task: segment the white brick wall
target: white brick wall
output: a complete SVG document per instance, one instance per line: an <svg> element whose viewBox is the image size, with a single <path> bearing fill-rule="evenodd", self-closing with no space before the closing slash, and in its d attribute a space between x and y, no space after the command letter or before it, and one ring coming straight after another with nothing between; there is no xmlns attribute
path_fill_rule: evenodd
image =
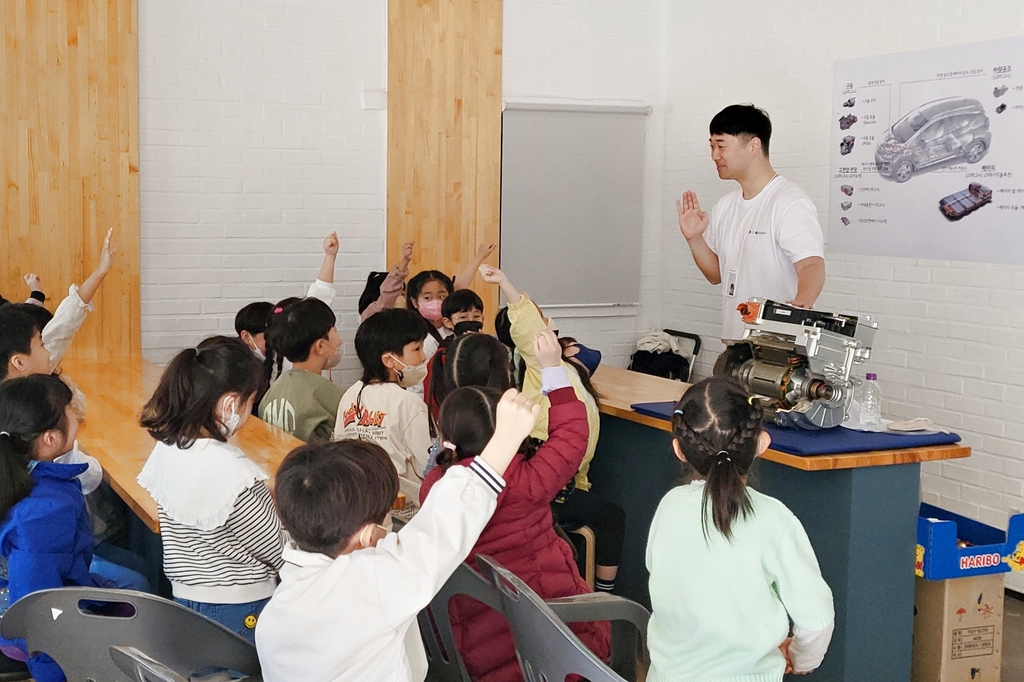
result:
<svg viewBox="0 0 1024 682"><path fill-rule="evenodd" d="M802 185L816 202L824 226L826 222L833 62L847 58L944 46L1024 34L1024 11L1018 1L893 3L879 0L808 3L777 0L739 0L729 3L671 3L667 14L666 89L667 105L662 245L664 250L662 322L715 338L719 328L719 292L704 282L678 232L672 200L686 188L696 190L706 208L736 185L718 180L706 148L708 120L726 104L751 101L769 110L773 121L772 161L779 172ZM1013 313L1024 289L1024 267L827 254L828 277L819 308L876 314L880 325L870 370L877 371L883 388L883 411L893 417L926 416L959 432L975 452L971 459L924 465L923 499L1003 528L1010 510L1024 508L1024 318ZM701 367L706 374L720 346L710 342Z"/></svg>
<svg viewBox="0 0 1024 682"><path fill-rule="evenodd" d="M386 30L385 3L375 0L184 0L172 3L142 0L139 9L141 230L143 351L147 358L161 361L212 333L233 334L233 314L247 302L304 294L322 261L321 241L326 234L336 229L342 242L336 270L336 310L347 353L336 379L343 384L355 381L358 365L351 342L357 322L356 303L368 270L384 267L385 112L361 109L361 91L385 88Z"/></svg>
<svg viewBox="0 0 1024 682"><path fill-rule="evenodd" d="M560 309L551 311L558 320L562 334L576 336L582 343L602 350L605 362L625 367L640 331L657 324L660 311L660 257L664 110L662 106L662 52L665 34L662 25L666 1L635 2L627 0L504 0L503 73L503 94L506 100L584 103L623 103L652 105L655 111L648 119L645 185L646 205L644 226L636 236L644 241L640 308L623 315L611 310ZM516 283L528 292L530 283ZM567 274L571 277L571 262Z"/></svg>

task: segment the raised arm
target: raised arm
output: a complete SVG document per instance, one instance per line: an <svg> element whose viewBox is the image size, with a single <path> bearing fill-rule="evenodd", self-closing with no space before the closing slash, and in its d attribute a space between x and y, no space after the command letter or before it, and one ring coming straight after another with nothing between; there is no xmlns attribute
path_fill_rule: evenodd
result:
<svg viewBox="0 0 1024 682"><path fill-rule="evenodd" d="M533 353L541 367L542 381L542 394L548 396L550 403L548 414L548 438L532 457L521 465L526 473L524 495L532 501L540 503L550 502L565 485L573 478L580 466L588 446L589 428L585 406L578 398L570 382L567 370L561 362L561 347L555 334L550 331L543 331L533 339Z"/></svg>
<svg viewBox="0 0 1024 682"><path fill-rule="evenodd" d="M497 245L494 243L486 243L479 247L474 257L466 266L462 271L457 274L454 284L454 289L467 289L472 287L472 283L477 273L483 262L495 249Z"/></svg>
<svg viewBox="0 0 1024 682"><path fill-rule="evenodd" d="M336 232L332 232L325 238L323 243L324 257L317 279L328 284L333 284L334 280L336 261L339 249L339 240Z"/></svg>
<svg viewBox="0 0 1024 682"><path fill-rule="evenodd" d="M413 253L414 242L407 242L402 249L402 260L397 263L382 283L378 298L367 306L359 318L361 322L382 310L394 308L397 298L404 290L404 283L407 276Z"/></svg>
<svg viewBox="0 0 1024 682"><path fill-rule="evenodd" d="M35 273L28 273L23 278L30 291L30 297L24 302L39 305L45 304L46 296L42 289L41 278Z"/></svg>
<svg viewBox="0 0 1024 682"><path fill-rule="evenodd" d="M117 252L117 246L113 236L113 229L109 229L105 237L99 262L96 268L78 290L78 296L84 304L89 304L112 267L113 259Z"/></svg>
<svg viewBox="0 0 1024 682"><path fill-rule="evenodd" d="M686 191L676 203L680 230L690 248L695 262L702 273L709 282L716 285L721 283L721 278L719 258L703 238L709 224L709 218L707 213L701 210L696 194L691 191Z"/></svg>

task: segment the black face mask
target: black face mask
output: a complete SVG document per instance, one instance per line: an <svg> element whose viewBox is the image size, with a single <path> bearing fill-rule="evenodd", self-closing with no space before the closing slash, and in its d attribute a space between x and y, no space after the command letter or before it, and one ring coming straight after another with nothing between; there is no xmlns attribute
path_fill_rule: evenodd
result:
<svg viewBox="0 0 1024 682"><path fill-rule="evenodd" d="M456 336L460 336L467 333L477 333L481 331L483 327L483 323L478 321L463 321L454 325L453 331Z"/></svg>

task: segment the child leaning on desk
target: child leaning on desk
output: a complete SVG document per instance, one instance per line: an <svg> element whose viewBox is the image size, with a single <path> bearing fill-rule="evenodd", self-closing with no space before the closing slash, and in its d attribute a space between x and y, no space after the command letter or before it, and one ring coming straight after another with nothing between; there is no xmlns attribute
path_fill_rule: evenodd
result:
<svg viewBox="0 0 1024 682"><path fill-rule="evenodd" d="M381 526L398 492L399 477L385 450L370 441L348 440L296 449L287 456L276 474L275 499L283 524L294 539L285 549L280 585L264 611L257 627L257 645L264 679L268 682L324 680L420 682L426 678L427 661L416 618L466 557L496 508L497 498L505 484L502 476L537 420L540 408L510 389L497 405L494 435L470 467L454 467L436 485L420 512L398 533L389 533Z"/></svg>
<svg viewBox="0 0 1024 682"><path fill-rule="evenodd" d="M780 682L785 673L805 674L817 668L825 654L835 625L832 593L822 578L814 553L800 521L780 502L747 487L747 475L755 457L766 451L771 439L761 428L762 408L740 385L726 378L711 378L691 386L679 401L673 417L673 450L679 459L690 464L696 472L694 482L673 489L661 500L651 526L646 556L653 613L648 630L651 661L648 682L681 679L726 679L753 682Z"/></svg>
<svg viewBox="0 0 1024 682"><path fill-rule="evenodd" d="M140 424L158 441L137 479L157 503L163 549L163 567L176 601L224 625L252 642L257 618L276 587L283 543L283 533L266 482L268 475L227 440L247 422L260 379L260 367L255 357L240 339L216 335L176 355L167 366L153 395L143 409Z"/></svg>

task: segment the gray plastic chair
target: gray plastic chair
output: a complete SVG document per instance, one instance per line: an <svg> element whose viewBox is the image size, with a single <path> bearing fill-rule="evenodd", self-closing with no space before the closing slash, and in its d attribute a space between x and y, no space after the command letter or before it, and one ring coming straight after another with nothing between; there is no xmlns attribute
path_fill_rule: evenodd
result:
<svg viewBox="0 0 1024 682"><path fill-rule="evenodd" d="M492 583L472 569L468 564L462 564L426 609L419 614L419 623L429 662L428 680L432 682L471 682L455 643L448 608L449 599L458 594L467 595L504 614L501 594ZM593 593L551 600L546 603L560 620L566 623L584 621L611 621L612 637L612 669L627 679L635 679L638 659L646 660L646 630L650 614L643 606L616 595Z"/></svg>
<svg viewBox="0 0 1024 682"><path fill-rule="evenodd" d="M128 675L132 682L188 682L187 678L183 677L172 670L133 647L110 646L109 651L110 657L121 671Z"/></svg>
<svg viewBox="0 0 1024 682"><path fill-rule="evenodd" d="M0 621L0 630L5 638L26 638L30 652L46 652L59 664L70 682L91 679L109 682L130 680L113 661L109 652L111 646L134 647L144 652L184 678L206 668L224 668L252 676L261 673L256 648L228 629L179 604L149 594L125 590L68 587L34 592L13 604ZM100 615L84 611L78 605L83 600L93 604L127 603L134 609L134 615L122 616Z"/></svg>
<svg viewBox="0 0 1024 682"><path fill-rule="evenodd" d="M526 682L540 682L565 679L569 675L581 675L591 682L626 682L627 679L605 664L581 642L549 604L544 602L527 584L487 555L477 555L476 560L501 596L503 611L508 620L515 644L517 656ZM617 602L620 598L610 595L581 595L593 599L581 600L574 598L567 605L563 599L558 606L575 620L608 620L607 616L598 619L592 611L600 611L595 606L606 600L606 596ZM638 611L628 606L622 615L636 615ZM602 605L611 607L611 601ZM638 605L641 612L647 611ZM635 673L629 679L635 679Z"/></svg>

